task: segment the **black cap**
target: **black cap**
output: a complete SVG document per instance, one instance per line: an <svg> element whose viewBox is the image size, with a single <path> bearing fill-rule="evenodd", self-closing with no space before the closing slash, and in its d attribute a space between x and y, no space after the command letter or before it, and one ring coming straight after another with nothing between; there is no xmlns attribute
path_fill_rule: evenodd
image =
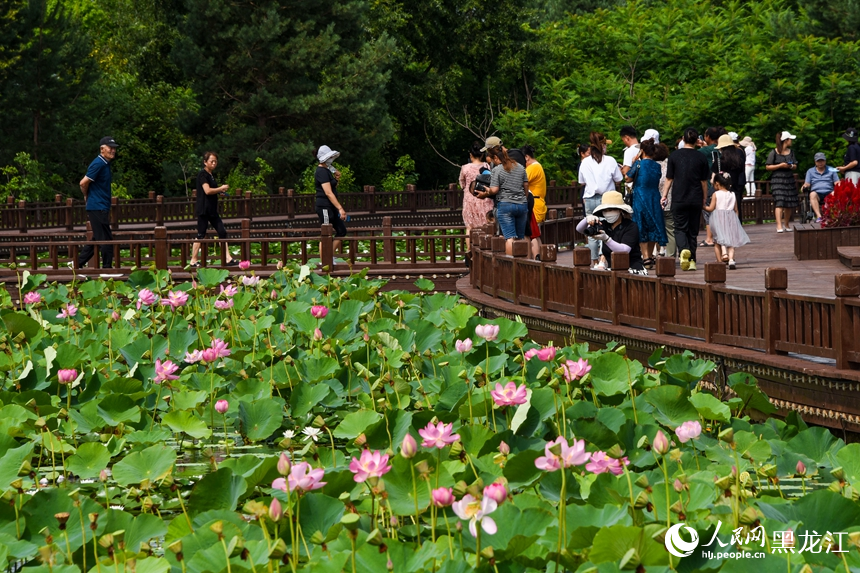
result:
<svg viewBox="0 0 860 573"><path fill-rule="evenodd" d="M856 143L858 140L858 133L857 129L853 127L849 127L842 136L847 141Z"/></svg>
<svg viewBox="0 0 860 573"><path fill-rule="evenodd" d="M113 137L108 136L101 138L99 145L101 146L103 145L108 146L113 148L117 148L119 146L115 141Z"/></svg>

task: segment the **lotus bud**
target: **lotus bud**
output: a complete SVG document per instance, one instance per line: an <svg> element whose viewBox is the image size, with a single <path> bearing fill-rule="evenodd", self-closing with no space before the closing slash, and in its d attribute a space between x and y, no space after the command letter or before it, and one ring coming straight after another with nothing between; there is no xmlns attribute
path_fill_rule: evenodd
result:
<svg viewBox="0 0 860 573"><path fill-rule="evenodd" d="M676 478L673 485L675 491L679 493L683 491L684 491L685 487L683 483L678 479Z"/></svg>
<svg viewBox="0 0 860 573"><path fill-rule="evenodd" d="M719 440L728 443L733 443L733 428L730 427L725 429L719 433Z"/></svg>
<svg viewBox="0 0 860 573"><path fill-rule="evenodd" d="M410 459L416 455L418 446L416 440L411 434L407 433L402 441L400 450L400 454L406 459Z"/></svg>
<svg viewBox="0 0 860 573"><path fill-rule="evenodd" d="M318 328L315 328L314 331L313 336L313 340L316 341L320 341L323 339L323 335L322 331Z"/></svg>
<svg viewBox="0 0 860 573"><path fill-rule="evenodd" d="M291 464L290 457L284 452L282 452L279 457L277 465L277 469L280 475L285 476L289 474L291 469Z"/></svg>
<svg viewBox="0 0 860 573"><path fill-rule="evenodd" d="M226 413L229 408L229 404L227 400L217 400L214 407L217 412L222 415Z"/></svg>
<svg viewBox="0 0 860 573"><path fill-rule="evenodd" d="M504 456L506 456L510 454L510 447L506 442L502 441L501 441L498 447L499 452Z"/></svg>
<svg viewBox="0 0 860 573"><path fill-rule="evenodd" d="M389 558L386 563L386 569L389 571L393 571L394 567L392 560Z"/></svg>
<svg viewBox="0 0 860 573"><path fill-rule="evenodd" d="M273 498L269 506L268 512L270 519L274 522L278 522L283 515L283 509L278 499L277 498Z"/></svg>
<svg viewBox="0 0 860 573"><path fill-rule="evenodd" d="M102 469L99 473L99 480L103 483L107 481L109 476L107 471L106 469Z"/></svg>
<svg viewBox="0 0 860 573"><path fill-rule="evenodd" d="M652 450L657 454L661 455L665 455L669 450L669 443L667 438L665 434L659 429L655 437L652 446Z"/></svg>
<svg viewBox="0 0 860 573"><path fill-rule="evenodd" d="M804 476L806 475L807 469L804 463L800 460L799 459L796 465L796 475Z"/></svg>

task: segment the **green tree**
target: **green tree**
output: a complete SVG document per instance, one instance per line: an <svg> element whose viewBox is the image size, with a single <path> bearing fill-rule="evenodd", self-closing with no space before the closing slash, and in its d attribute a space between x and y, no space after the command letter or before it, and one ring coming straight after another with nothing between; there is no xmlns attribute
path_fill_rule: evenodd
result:
<svg viewBox="0 0 860 573"><path fill-rule="evenodd" d="M358 0L343 0L321 4L307 1L186 0L188 13L180 28L180 39L173 53L174 61L180 66L197 97L201 112L190 118L185 128L206 146L219 151L227 163L252 163L260 156L275 169L275 177L292 183L312 160L315 148L326 143L342 152L342 159L359 168L365 158L374 154L391 138L392 128L384 97L388 78L387 65L394 43L383 33L372 39L366 32L366 3Z"/></svg>

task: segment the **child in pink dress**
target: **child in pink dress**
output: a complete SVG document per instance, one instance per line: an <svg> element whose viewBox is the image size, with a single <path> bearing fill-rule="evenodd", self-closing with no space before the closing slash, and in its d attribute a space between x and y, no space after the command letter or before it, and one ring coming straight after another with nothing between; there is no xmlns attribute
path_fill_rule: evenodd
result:
<svg viewBox="0 0 860 573"><path fill-rule="evenodd" d="M711 213L710 224L714 239L715 253L718 261L726 262L732 271L737 267L734 258L736 248L742 246L750 242L749 237L744 230L740 221L734 192L730 190L731 184L730 176L726 173L719 173L714 176L713 183L715 191L712 196L710 204L704 209Z"/></svg>

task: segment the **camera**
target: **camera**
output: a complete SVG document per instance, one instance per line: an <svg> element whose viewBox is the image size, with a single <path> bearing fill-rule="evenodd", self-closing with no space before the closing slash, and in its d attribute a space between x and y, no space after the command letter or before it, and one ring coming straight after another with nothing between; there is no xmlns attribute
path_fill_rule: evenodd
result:
<svg viewBox="0 0 860 573"><path fill-rule="evenodd" d="M597 223L592 225L587 225L585 229L583 230L583 234L588 237L592 237L603 232L605 232L608 227L607 223L605 218L599 217Z"/></svg>
<svg viewBox="0 0 860 573"><path fill-rule="evenodd" d="M489 173L480 173L476 178L474 182L472 183L470 191L474 195L481 192L487 192L490 186L491 174Z"/></svg>

